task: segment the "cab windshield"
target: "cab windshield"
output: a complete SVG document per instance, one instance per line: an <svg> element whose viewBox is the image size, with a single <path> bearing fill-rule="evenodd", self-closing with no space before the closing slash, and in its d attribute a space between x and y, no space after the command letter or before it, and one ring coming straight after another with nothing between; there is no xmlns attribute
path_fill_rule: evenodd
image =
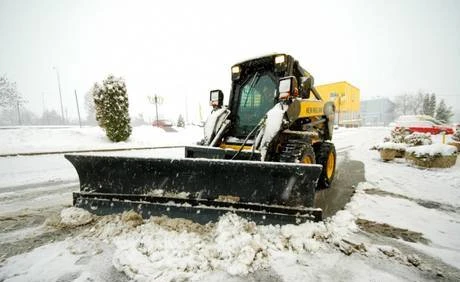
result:
<svg viewBox="0 0 460 282"><path fill-rule="evenodd" d="M240 89L240 100L237 112L237 124L236 133L241 136L246 135L255 127L264 116L274 105L274 101L276 93L276 87L275 78L271 75L269 73L263 74L256 73L243 84Z"/></svg>

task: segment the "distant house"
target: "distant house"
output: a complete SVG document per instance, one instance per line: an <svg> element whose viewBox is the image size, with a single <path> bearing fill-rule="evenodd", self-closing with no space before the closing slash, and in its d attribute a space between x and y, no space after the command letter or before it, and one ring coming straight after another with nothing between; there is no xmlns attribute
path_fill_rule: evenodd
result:
<svg viewBox="0 0 460 282"><path fill-rule="evenodd" d="M387 98L376 98L373 99L361 101L361 115L362 125L367 126L386 126L395 119L395 104Z"/></svg>
<svg viewBox="0 0 460 282"><path fill-rule="evenodd" d="M320 85L316 87L322 98L326 101L334 101L336 108L336 116L335 123L341 126L352 127L356 127L361 124L360 115L360 90L356 87L349 83L345 81L344 81Z"/></svg>

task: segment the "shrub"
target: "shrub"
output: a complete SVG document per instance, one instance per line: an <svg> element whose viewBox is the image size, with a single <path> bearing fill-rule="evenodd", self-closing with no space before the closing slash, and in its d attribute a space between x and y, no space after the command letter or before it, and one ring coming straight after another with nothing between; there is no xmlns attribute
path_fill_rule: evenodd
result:
<svg viewBox="0 0 460 282"><path fill-rule="evenodd" d="M132 131L128 109L129 105L128 100L125 82L122 78L117 78L110 74L102 83L102 86L96 83L91 90L94 98L96 113L96 119L100 127L102 127L106 132L108 138L112 141L117 142L124 141L128 139Z"/></svg>
<svg viewBox="0 0 460 282"><path fill-rule="evenodd" d="M391 132L391 138L389 141L396 143L404 143L404 138L411 134L410 133L408 129L403 127L398 127L400 128L394 128Z"/></svg>
<svg viewBox="0 0 460 282"><path fill-rule="evenodd" d="M405 143L411 146L432 145L431 134L427 133L416 133L416 132L404 137L404 143Z"/></svg>

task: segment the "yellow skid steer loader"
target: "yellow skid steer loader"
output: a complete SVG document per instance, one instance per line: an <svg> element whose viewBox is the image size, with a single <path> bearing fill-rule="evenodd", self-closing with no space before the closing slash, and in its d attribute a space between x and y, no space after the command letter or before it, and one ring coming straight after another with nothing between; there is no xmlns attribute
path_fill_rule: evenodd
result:
<svg viewBox="0 0 460 282"><path fill-rule="evenodd" d="M146 218L156 214L187 218L202 223L216 220L222 214L232 212L261 224L275 224L298 223L308 220L317 221L322 220L322 210L314 207L315 190L329 187L334 177L336 158L335 148L331 142L335 109L333 103L323 101L313 85L313 78L292 56L285 54L274 54L240 62L231 67L232 86L228 106L223 105L224 98L221 90L210 91L210 103L213 108L204 127L204 136L198 145L184 148L185 158L173 159L83 155L73 154L64 156L76 167L80 180L80 191L74 194L74 205L100 215L120 212L133 209Z"/></svg>

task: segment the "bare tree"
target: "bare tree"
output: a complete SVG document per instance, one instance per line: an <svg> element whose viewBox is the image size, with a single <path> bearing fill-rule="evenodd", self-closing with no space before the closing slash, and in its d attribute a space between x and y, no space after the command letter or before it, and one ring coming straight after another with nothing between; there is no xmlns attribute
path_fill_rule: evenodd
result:
<svg viewBox="0 0 460 282"><path fill-rule="evenodd" d="M18 104L21 105L25 102L17 90L16 83L13 83L9 81L5 75L1 76L0 77L0 107L5 108L9 108L18 106Z"/></svg>
<svg viewBox="0 0 460 282"><path fill-rule="evenodd" d="M420 91L416 94L410 94L406 93L395 97L394 101L395 105L395 112L399 115L415 115L422 114L424 110L423 108L424 104L424 94Z"/></svg>
<svg viewBox="0 0 460 282"><path fill-rule="evenodd" d="M410 95L412 103L412 113L415 115L422 114L423 110L424 95L423 94L420 90L418 93L414 95Z"/></svg>
<svg viewBox="0 0 460 282"><path fill-rule="evenodd" d="M396 96L394 100L395 106L395 110L398 115L406 115L411 113L413 109L411 102L411 95L407 93L404 94Z"/></svg>

